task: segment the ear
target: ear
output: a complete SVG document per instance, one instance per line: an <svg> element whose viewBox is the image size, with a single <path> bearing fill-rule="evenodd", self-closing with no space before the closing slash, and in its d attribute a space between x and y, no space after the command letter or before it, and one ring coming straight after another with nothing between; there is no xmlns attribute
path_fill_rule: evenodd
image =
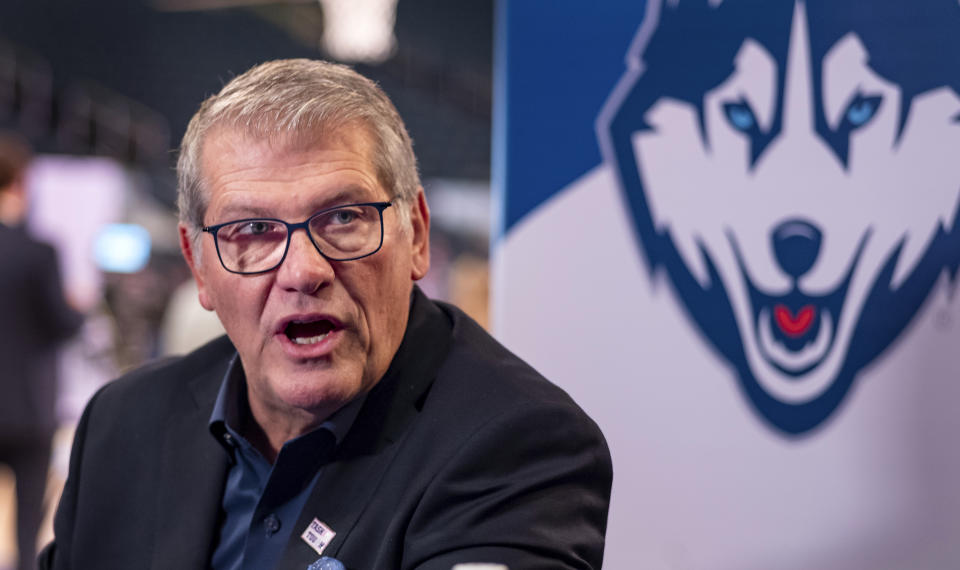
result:
<svg viewBox="0 0 960 570"><path fill-rule="evenodd" d="M423 188L418 189L417 195L410 205L411 238L412 244L412 267L411 278L415 281L424 277L430 267L430 251L429 240L430 214Z"/></svg>
<svg viewBox="0 0 960 570"><path fill-rule="evenodd" d="M215 310L210 298L208 291L205 285L205 280L202 274L198 252L194 251L194 243L191 238L189 230L182 222L178 227L181 251L197 285L199 293L198 297L201 305L205 309L209 311Z"/></svg>

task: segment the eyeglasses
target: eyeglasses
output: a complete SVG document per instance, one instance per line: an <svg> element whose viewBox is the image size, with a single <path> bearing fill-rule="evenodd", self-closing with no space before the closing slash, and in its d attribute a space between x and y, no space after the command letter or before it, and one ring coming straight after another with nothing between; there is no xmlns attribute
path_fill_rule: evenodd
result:
<svg viewBox="0 0 960 570"><path fill-rule="evenodd" d="M228 272L245 275L269 272L282 264L288 252L291 236L296 229L305 229L311 241L321 256L330 261L347 261L359 259L376 253L381 248L383 240L383 211L391 206L392 202L376 202L344 205L323 210L298 223L292 223L272 218L250 218L204 227L201 231L213 234L217 252L222 265Z"/></svg>

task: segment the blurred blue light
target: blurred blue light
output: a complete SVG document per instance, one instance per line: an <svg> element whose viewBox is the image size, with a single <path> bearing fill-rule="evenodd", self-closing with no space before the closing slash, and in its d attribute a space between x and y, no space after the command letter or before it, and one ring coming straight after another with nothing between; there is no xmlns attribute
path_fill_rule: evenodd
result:
<svg viewBox="0 0 960 570"><path fill-rule="evenodd" d="M128 224L110 224L103 227L96 237L94 245L94 258L99 268L105 272L120 273L134 273L143 269L149 260L151 245L150 235L146 229L138 225Z"/></svg>

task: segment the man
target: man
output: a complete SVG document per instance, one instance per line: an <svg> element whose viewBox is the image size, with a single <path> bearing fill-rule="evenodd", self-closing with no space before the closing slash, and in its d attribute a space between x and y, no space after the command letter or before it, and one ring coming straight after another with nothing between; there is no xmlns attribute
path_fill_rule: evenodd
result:
<svg viewBox="0 0 960 570"><path fill-rule="evenodd" d="M184 137L179 164L182 250L198 284L200 304L218 314L228 335L182 358L151 365L108 386L93 398L79 424L67 483L55 521L55 540L40 559L42 568L305 569L324 555L352 569L448 569L462 562L495 562L514 568L600 568L612 469L601 432L568 397L507 351L455 307L431 302L413 285L429 267L429 213L407 133L391 102L373 83L344 67L316 61L290 60L263 64L234 79L201 106Z"/></svg>
<svg viewBox="0 0 960 570"><path fill-rule="evenodd" d="M56 253L52 247L33 238L22 228L27 211L27 196L24 178L31 156L30 148L13 134L0 134L0 323L0 362L4 363L0 375L0 462L9 466L14 473L16 486L18 569L25 570L35 567L37 533L44 515L43 503L53 434L57 426L55 413L56 373L56 350L58 343L76 332L82 323L82 317L68 306L63 295Z"/></svg>

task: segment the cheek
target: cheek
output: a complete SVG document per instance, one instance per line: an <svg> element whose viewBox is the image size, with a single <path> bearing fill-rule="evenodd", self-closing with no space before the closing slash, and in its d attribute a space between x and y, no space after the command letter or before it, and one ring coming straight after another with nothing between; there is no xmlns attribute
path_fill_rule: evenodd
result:
<svg viewBox="0 0 960 570"><path fill-rule="evenodd" d="M342 276L341 281L348 290L362 313L361 317L363 342L371 352L389 351L395 349L404 331L409 302L409 296L412 286L409 263L370 263L363 267L358 267L356 271ZM383 259L392 259L385 255Z"/></svg>
<svg viewBox="0 0 960 570"><path fill-rule="evenodd" d="M241 342L245 338L251 335L255 335L259 329L260 318L265 297L264 289L266 285L257 280L228 275L211 281L207 289L207 294L217 314L231 338Z"/></svg>

